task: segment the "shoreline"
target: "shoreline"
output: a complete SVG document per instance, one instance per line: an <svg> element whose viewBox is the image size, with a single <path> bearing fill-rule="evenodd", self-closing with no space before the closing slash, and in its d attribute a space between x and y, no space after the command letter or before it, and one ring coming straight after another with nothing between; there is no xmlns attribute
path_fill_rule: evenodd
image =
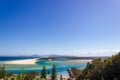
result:
<svg viewBox="0 0 120 80"><path fill-rule="evenodd" d="M36 64L37 59L26 59L24 60L19 60L7 61L0 62L0 64L7 65L7 64L20 65L31 65Z"/></svg>
<svg viewBox="0 0 120 80"><path fill-rule="evenodd" d="M36 64L38 58L34 58L36 59L29 59L19 60L5 61L0 62L0 64L7 65L7 64L18 65L32 65ZM91 62L93 60L91 59L77 59L73 60L68 60L63 62L70 63L84 63Z"/></svg>
<svg viewBox="0 0 120 80"><path fill-rule="evenodd" d="M37 61L38 58L34 58L36 59L30 59L18 60L6 61L0 62L0 66L1 64L4 65L35 65ZM68 60L64 61L65 65L67 63L84 63L91 62L93 60L91 59L75 59L73 60ZM58 74L58 79L60 76L61 73L64 78L69 78L70 76L68 71L66 71L68 70L64 71Z"/></svg>

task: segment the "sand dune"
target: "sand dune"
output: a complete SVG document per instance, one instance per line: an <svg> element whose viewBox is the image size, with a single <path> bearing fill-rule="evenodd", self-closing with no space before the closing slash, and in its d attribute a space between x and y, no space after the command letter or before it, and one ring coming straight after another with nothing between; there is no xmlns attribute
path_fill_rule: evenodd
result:
<svg viewBox="0 0 120 80"><path fill-rule="evenodd" d="M27 64L25 65L31 64L29 65L34 64L35 64L37 59L28 59L24 60L20 60L8 61L0 62L0 64L15 64L24 65Z"/></svg>

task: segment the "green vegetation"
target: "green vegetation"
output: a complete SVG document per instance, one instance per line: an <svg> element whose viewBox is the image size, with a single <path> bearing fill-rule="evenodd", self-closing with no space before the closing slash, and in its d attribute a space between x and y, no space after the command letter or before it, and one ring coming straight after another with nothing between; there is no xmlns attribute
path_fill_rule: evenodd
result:
<svg viewBox="0 0 120 80"><path fill-rule="evenodd" d="M5 79L6 72L5 71L5 66L3 65L4 66L0 66L0 79Z"/></svg>
<svg viewBox="0 0 120 80"><path fill-rule="evenodd" d="M15 80L13 76L11 79L11 80Z"/></svg>
<svg viewBox="0 0 120 80"><path fill-rule="evenodd" d="M81 70L76 68L71 68L71 70L73 74L73 75L75 78L76 79L79 75L81 72Z"/></svg>
<svg viewBox="0 0 120 80"><path fill-rule="evenodd" d="M72 70L72 71L74 75L76 80L120 80L120 52L117 54L112 56L112 57L104 59L98 58L99 59L95 59L91 62L87 63L87 67L83 70L80 70L76 69Z"/></svg>
<svg viewBox="0 0 120 80"><path fill-rule="evenodd" d="M44 65L43 68L41 72L41 78L46 78L46 67Z"/></svg>
<svg viewBox="0 0 120 80"><path fill-rule="evenodd" d="M63 79L61 74L60 76L60 80L62 80Z"/></svg>
<svg viewBox="0 0 120 80"><path fill-rule="evenodd" d="M50 71L48 69L48 74L50 74Z"/></svg>
<svg viewBox="0 0 120 80"><path fill-rule="evenodd" d="M55 80L57 76L56 71L56 67L57 66L53 65L51 77L52 80Z"/></svg>
<svg viewBox="0 0 120 80"><path fill-rule="evenodd" d="M17 80L21 79L20 78L20 74L17 75Z"/></svg>
<svg viewBox="0 0 120 80"><path fill-rule="evenodd" d="M33 71L33 72L24 73L24 69L21 70L23 71L19 72L21 73L16 75L12 73L6 73L4 64L3 66L0 66L0 80L55 80L57 76L56 73L56 69L55 65L53 65L52 72L48 71L48 73L47 73L46 72L46 68L44 65L42 70L41 72L41 75L38 73ZM47 74L49 75L47 78ZM50 76L51 73L51 77ZM39 77L41 76L41 78Z"/></svg>
<svg viewBox="0 0 120 80"><path fill-rule="evenodd" d="M120 80L120 52L117 54L112 56L112 57L104 59L99 58L97 59L92 60L92 61L87 63L87 65L85 69L81 69L71 68L71 71L75 79L76 80ZM57 78L56 67L57 66L53 65L51 72L46 70L46 68L44 65L43 68L40 75L38 75L40 74L33 71L33 72L24 73L24 68L21 72L21 73L16 75L12 73L6 73L4 64L3 66L0 66L0 80L2 79L3 80L56 80ZM63 80L62 76L61 74L59 79L62 80ZM69 78L66 80L74 80L70 78Z"/></svg>
<svg viewBox="0 0 120 80"><path fill-rule="evenodd" d="M24 75L25 77L24 73L24 69L23 67L21 74L20 80L24 80Z"/></svg>

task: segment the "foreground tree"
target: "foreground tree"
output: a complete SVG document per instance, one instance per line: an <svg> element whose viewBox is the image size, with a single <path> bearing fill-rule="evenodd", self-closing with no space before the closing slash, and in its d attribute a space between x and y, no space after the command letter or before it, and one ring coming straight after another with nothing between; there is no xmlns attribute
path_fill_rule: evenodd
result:
<svg viewBox="0 0 120 80"><path fill-rule="evenodd" d="M49 76L50 72L48 69L48 74Z"/></svg>
<svg viewBox="0 0 120 80"><path fill-rule="evenodd" d="M11 80L15 80L13 76L11 79Z"/></svg>
<svg viewBox="0 0 120 80"><path fill-rule="evenodd" d="M24 72L24 67L21 72L21 75L20 79L23 80L24 80L24 75L25 77Z"/></svg>
<svg viewBox="0 0 120 80"><path fill-rule="evenodd" d="M62 75L60 75L60 80L63 80Z"/></svg>
<svg viewBox="0 0 120 80"><path fill-rule="evenodd" d="M41 72L41 78L46 78L46 67L44 65L43 68Z"/></svg>
<svg viewBox="0 0 120 80"><path fill-rule="evenodd" d="M20 74L18 74L16 79L19 80L20 80L21 76L20 78Z"/></svg>
<svg viewBox="0 0 120 80"><path fill-rule="evenodd" d="M91 80L97 80L95 79L100 80L120 80L120 52L117 54L112 56L112 57L104 59L98 58L99 59L95 59L91 62L87 64L87 66L77 78L78 80L82 80L86 79Z"/></svg>
<svg viewBox="0 0 120 80"><path fill-rule="evenodd" d="M51 79L54 80L56 79L57 75L56 71L56 67L57 66L53 65L51 76Z"/></svg>
<svg viewBox="0 0 120 80"><path fill-rule="evenodd" d="M4 79L6 74L5 70L5 66L3 65L4 66L0 66L0 79Z"/></svg>
<svg viewBox="0 0 120 80"><path fill-rule="evenodd" d="M112 60L112 71L113 69L115 70L111 72L114 74L113 77L119 80L120 80L120 51Z"/></svg>

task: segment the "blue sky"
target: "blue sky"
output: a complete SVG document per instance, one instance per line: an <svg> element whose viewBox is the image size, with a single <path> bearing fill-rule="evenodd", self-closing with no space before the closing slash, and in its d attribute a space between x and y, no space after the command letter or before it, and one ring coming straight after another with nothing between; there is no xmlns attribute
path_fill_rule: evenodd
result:
<svg viewBox="0 0 120 80"><path fill-rule="evenodd" d="M41 55L54 54L69 55L90 56L109 56L113 54L118 51L119 51L120 47L120 0L10 0L1 0L0 3L0 55L28 55L37 54Z"/></svg>

